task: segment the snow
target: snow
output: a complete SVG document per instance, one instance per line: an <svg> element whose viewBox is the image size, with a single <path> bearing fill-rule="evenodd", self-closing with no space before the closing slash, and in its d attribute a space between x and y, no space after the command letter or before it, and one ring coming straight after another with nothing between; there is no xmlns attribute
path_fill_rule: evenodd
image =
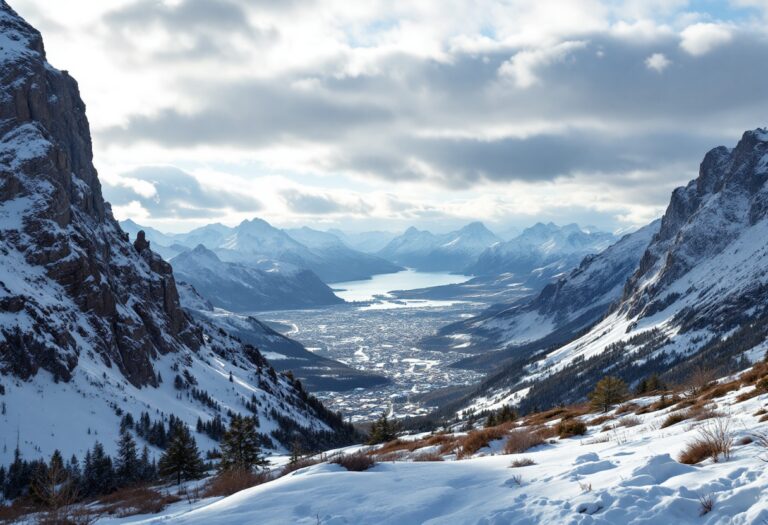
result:
<svg viewBox="0 0 768 525"><path fill-rule="evenodd" d="M730 460L706 461L696 466L682 465L674 458L708 421L694 421L660 429L660 423L672 408L639 416L641 422L638 426L602 432L598 425L582 438L561 439L517 455L502 455L497 443L478 452L473 458L458 461L447 455L444 462L414 462L406 460L380 463L366 472L348 472L339 466L325 463L303 469L289 475L220 500L209 500L193 507L178 505L160 515L101 520L102 525L117 523L154 524L172 522L176 524L271 524L342 525L478 524L491 525L577 524L604 525L759 525L768 521L768 472L758 456L763 452L755 443L735 446ZM738 404L734 397L752 386L719 399L720 411L731 413L735 441L763 428L751 414L768 402L766 394ZM536 461L534 465L509 469L510 461L523 457ZM701 498L712 497L713 511L701 516Z"/></svg>

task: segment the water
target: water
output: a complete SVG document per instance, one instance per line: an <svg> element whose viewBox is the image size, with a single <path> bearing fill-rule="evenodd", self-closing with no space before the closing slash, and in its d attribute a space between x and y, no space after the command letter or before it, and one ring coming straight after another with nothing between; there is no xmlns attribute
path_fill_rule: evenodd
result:
<svg viewBox="0 0 768 525"><path fill-rule="evenodd" d="M375 275L372 279L338 283L334 283L332 287L337 296L347 301L367 302L379 299L394 290L411 290L466 282L471 277L445 272L423 272L410 269L395 273Z"/></svg>

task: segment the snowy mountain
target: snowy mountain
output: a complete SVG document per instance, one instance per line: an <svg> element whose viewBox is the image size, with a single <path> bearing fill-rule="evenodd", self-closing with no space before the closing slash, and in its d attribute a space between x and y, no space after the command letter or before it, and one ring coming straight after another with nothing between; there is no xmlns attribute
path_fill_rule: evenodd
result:
<svg viewBox="0 0 768 525"><path fill-rule="evenodd" d="M321 260L307 264L319 275L324 276L327 282L337 282L369 279L372 275L394 273L403 270L403 268L380 257L350 248L341 240L333 234L304 227L304 228L284 230L289 236L310 249Z"/></svg>
<svg viewBox="0 0 768 525"><path fill-rule="evenodd" d="M768 336L766 302L768 298L768 250L764 244L768 234L768 130L757 129L745 133L735 148L718 147L707 153L701 165L698 178L674 191L659 228L623 290L621 299L601 321L585 334L566 344L525 359L490 377L483 387L485 396L526 392L521 406L547 406L583 396L591 382L608 371L631 382L656 371L668 382L682 382L698 368L724 374L764 355Z"/></svg>
<svg viewBox="0 0 768 525"><path fill-rule="evenodd" d="M179 281L180 305L201 324L213 330L221 329L242 341L259 349L262 355L280 372L290 371L308 388L313 391L343 391L358 388L370 388L389 383L386 378L355 369L337 361L320 356L306 349L302 344L279 333L252 316L242 315L216 308L196 291L192 285Z"/></svg>
<svg viewBox="0 0 768 525"><path fill-rule="evenodd" d="M431 345L441 344L447 347L455 347L465 353L481 353L481 355L463 360L457 366L489 370L499 367L504 360L565 343L603 317L613 303L621 298L625 283L635 269L654 235L658 232L660 224L658 220L623 238L597 255L589 255L582 260L578 267L556 282L549 284L537 295L504 306L496 305L478 316L447 326L441 330Z"/></svg>
<svg viewBox="0 0 768 525"><path fill-rule="evenodd" d="M389 242L377 255L402 265L426 271L462 271L473 262L487 248L501 240L481 223L474 222L458 230L445 234L437 234L411 227L402 234Z"/></svg>
<svg viewBox="0 0 768 525"><path fill-rule="evenodd" d="M511 240L495 244L481 253L475 262L467 267L467 272L476 275L498 275L509 273L517 276L521 279L546 284L552 277L576 267L586 255L600 252L615 242L616 238L611 233L586 231L574 223L561 227L551 223L538 223L524 230L520 235Z"/></svg>
<svg viewBox="0 0 768 525"><path fill-rule="evenodd" d="M350 248L335 235L307 228L283 230L274 227L264 220L257 218L245 221L233 228L218 224L207 225L183 234L166 234L140 226L131 220L121 223L129 233L144 229L156 252L169 259L200 244L213 251L224 261L259 267L267 263L284 263L313 271L326 283L368 279L375 274L392 273L402 270L402 268L382 258Z"/></svg>
<svg viewBox="0 0 768 525"><path fill-rule="evenodd" d="M374 254L384 248L390 241L396 237L396 234L386 231L352 232L347 232L337 229L331 229L327 231L342 240L348 246L361 252Z"/></svg>
<svg viewBox="0 0 768 525"><path fill-rule="evenodd" d="M57 447L66 456L76 452L81 458L98 438L109 451L115 448L122 416L130 412L136 419L143 411L164 422L171 413L194 428L197 418L207 420L229 412L258 415L264 443L274 448L289 446L293 431L300 431L314 448L348 440L354 431L322 406L291 379L277 375L258 350L217 330L208 331L188 317L181 307L171 266L150 250L145 237L139 233L131 244L104 201L93 164L89 126L75 80L47 63L41 35L0 0L0 173L0 386L0 442L0 464L9 464L17 441L24 458L48 457ZM207 435L196 435L203 451L216 445Z"/></svg>
<svg viewBox="0 0 768 525"><path fill-rule="evenodd" d="M189 283L216 307L237 312L246 312L310 307L343 303L341 299L311 271L288 264L274 262L270 260L263 261L258 266L231 262L224 262L212 251L199 244L196 248L182 253L170 261L176 275L179 279Z"/></svg>

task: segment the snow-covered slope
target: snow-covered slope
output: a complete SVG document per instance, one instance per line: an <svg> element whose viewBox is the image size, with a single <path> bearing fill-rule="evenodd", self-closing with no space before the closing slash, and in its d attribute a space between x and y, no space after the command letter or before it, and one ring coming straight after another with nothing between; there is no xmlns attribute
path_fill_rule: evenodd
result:
<svg viewBox="0 0 768 525"><path fill-rule="evenodd" d="M310 391L343 391L358 388L369 388L389 383L389 380L381 376L354 369L340 362L320 356L306 349L302 344L279 333L252 316L238 314L218 308L198 294L192 285L180 281L179 288L181 304L199 323L216 330L221 329L245 343L255 346L276 370L283 372L291 371Z"/></svg>
<svg viewBox="0 0 768 525"><path fill-rule="evenodd" d="M487 381L485 390L500 393L523 389L528 395L520 402L525 406L544 406L582 397L596 378L608 372L620 375L630 383L651 372L657 372L670 382L683 381L698 367L725 373L743 364L742 359L762 355L766 347L768 311L768 249L766 245L768 234L768 131L757 129L745 133L735 148L717 147L705 155L697 179L674 191L660 227L623 290L622 299L605 318L587 333L569 343L517 364L515 370L503 370Z"/></svg>
<svg viewBox="0 0 768 525"><path fill-rule="evenodd" d="M584 230L574 223L561 227L551 223L539 223L524 230L520 235L511 240L495 244L482 252L474 263L467 268L467 272L476 275L499 275L507 273L514 274L520 279L545 283L555 276L574 268L587 255L600 252L615 242L616 238L610 233Z"/></svg>
<svg viewBox="0 0 768 525"><path fill-rule="evenodd" d="M504 360L565 343L597 321L608 312L610 306L621 298L625 283L635 269L654 235L658 232L660 224L658 220L625 237L598 254L585 257L576 269L557 281L548 285L537 295L503 307L497 305L475 317L448 326L440 330L437 337L449 346L456 347L463 352L481 352L485 354L462 361L459 366L488 369L498 368Z"/></svg>
<svg viewBox="0 0 768 525"><path fill-rule="evenodd" d="M308 307L343 303L312 271L288 264L262 260L260 265L238 263L221 261L215 253L199 244L195 249L180 254L170 261L176 275L182 280L191 284L207 299L215 306L235 312L246 312Z"/></svg>
<svg viewBox="0 0 768 525"><path fill-rule="evenodd" d="M480 222L474 222L456 231L439 235L411 227L401 235L393 239L382 249L377 253L382 257L402 265L426 271L461 271L473 262L480 253L493 244L499 242L498 238Z"/></svg>
<svg viewBox="0 0 768 525"><path fill-rule="evenodd" d="M218 414L258 412L262 431L277 448L286 437L285 421L296 422L311 440L344 441L352 432L337 416L326 411L288 378L277 376L257 350L218 331L208 332L193 322L181 308L171 267L152 251L141 234L132 245L104 201L93 164L89 126L75 80L47 64L40 34L0 0L0 243L0 398L3 408L0 418L0 463L9 463L18 438L24 458L48 457L55 449L80 455L98 439L111 451L115 445L121 415L130 412L137 418L143 410L164 421L173 413L194 427L198 417L208 419ZM198 436L205 449L213 445L203 436Z"/></svg>
<svg viewBox="0 0 768 525"><path fill-rule="evenodd" d="M755 434L766 431L758 413L768 400L765 395L737 404L736 396L754 387L748 387L718 399L708 408L729 415L717 419L691 419L660 429L670 412L686 412L673 407L638 415L609 411L600 423L595 414L577 417L589 425L587 435L560 439L555 438L518 454L503 454L503 436L464 460L456 460L454 454L438 449L452 435L406 437L415 450L395 452L365 472L349 472L337 464L320 463L220 500L205 500L191 506L186 502L179 503L157 516L139 516L121 520L104 519L99 525L118 523L151 524L169 521L184 525L220 523L235 525L255 523L270 524L443 525L557 525L760 525L768 521L768 474L764 466L765 448L754 440ZM696 465L682 464L677 459L687 444L721 423L734 443L729 458L707 459ZM636 400L642 406L658 401L658 396ZM414 461L420 457L432 457L431 461ZM425 443L432 436L437 445ZM525 460L513 469L513 462Z"/></svg>

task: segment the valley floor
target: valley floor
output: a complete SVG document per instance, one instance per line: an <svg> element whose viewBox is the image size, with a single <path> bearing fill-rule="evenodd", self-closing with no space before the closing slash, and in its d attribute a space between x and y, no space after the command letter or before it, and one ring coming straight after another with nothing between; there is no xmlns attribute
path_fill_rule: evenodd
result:
<svg viewBox="0 0 768 525"><path fill-rule="evenodd" d="M763 422L768 395L764 394L739 401L739 394L755 393L754 386L747 385L716 398L698 402L693 412L679 405L659 408L659 396L636 399L632 410L576 416L589 425L586 435L547 441L520 454L504 454L504 440L512 429L504 426L504 435L458 461L461 449L428 445L425 436L410 436L379 451L378 464L365 472L349 472L337 464L321 463L222 499L172 505L161 515L99 521L102 525L115 523L244 524L368 525L449 524L578 524L632 525L700 524L764 525L768 520L768 449L758 439L768 428ZM691 466L678 461L681 451L704 431L726 423L734 444L729 458L707 459ZM665 427L670 412L688 418ZM436 441L461 440L464 433L444 435ZM551 428L559 422L551 418L537 429ZM511 467L515 460L532 465ZM641 409L656 402L653 412Z"/></svg>

